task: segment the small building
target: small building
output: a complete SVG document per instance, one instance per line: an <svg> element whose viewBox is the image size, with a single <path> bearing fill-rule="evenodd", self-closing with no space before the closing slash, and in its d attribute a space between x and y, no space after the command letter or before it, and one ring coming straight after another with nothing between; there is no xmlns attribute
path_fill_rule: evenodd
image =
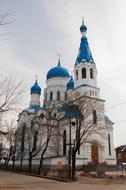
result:
<svg viewBox="0 0 126 190"><path fill-rule="evenodd" d="M116 152L117 162L121 162L126 163L126 145L122 145L116 148Z"/></svg>

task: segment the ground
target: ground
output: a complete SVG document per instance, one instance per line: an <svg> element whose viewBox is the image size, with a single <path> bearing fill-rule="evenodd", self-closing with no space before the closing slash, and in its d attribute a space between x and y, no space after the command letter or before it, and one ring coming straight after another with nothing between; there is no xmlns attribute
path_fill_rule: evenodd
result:
<svg viewBox="0 0 126 190"><path fill-rule="evenodd" d="M0 190L42 190L64 190L102 190L113 190L111 189L118 190L125 190L126 188L126 179L123 179L123 182L120 180L115 181L111 183L107 183L109 182L102 180L104 179L98 179L92 178L94 179L82 177L76 182L63 182L52 180L35 177L24 175L7 172L0 172Z"/></svg>

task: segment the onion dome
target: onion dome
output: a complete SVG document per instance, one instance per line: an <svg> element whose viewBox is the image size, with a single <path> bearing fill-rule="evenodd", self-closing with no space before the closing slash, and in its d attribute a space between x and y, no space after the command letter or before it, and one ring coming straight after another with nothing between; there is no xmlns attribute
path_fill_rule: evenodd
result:
<svg viewBox="0 0 126 190"><path fill-rule="evenodd" d="M85 24L84 25L84 20L82 20L82 25L80 27L80 31L82 32L87 31L87 28Z"/></svg>
<svg viewBox="0 0 126 190"><path fill-rule="evenodd" d="M41 92L41 89L37 82L37 79L34 84L31 88L31 94L39 94L40 96Z"/></svg>
<svg viewBox="0 0 126 190"><path fill-rule="evenodd" d="M94 61L89 47L88 40L86 36L86 33L82 33L87 31L87 27L84 25L84 21L82 21L82 26L81 24L80 30L82 34L81 41L79 49L79 51L75 64L78 64L82 62L87 62L92 64L93 62L94 64Z"/></svg>
<svg viewBox="0 0 126 190"><path fill-rule="evenodd" d="M48 71L47 76L47 80L52 78L59 77L66 78L70 78L69 72L66 68L62 67L60 63L60 58L58 64L56 67L54 67Z"/></svg>
<svg viewBox="0 0 126 190"><path fill-rule="evenodd" d="M67 90L74 89L74 85L73 76L71 74L71 77L67 84Z"/></svg>

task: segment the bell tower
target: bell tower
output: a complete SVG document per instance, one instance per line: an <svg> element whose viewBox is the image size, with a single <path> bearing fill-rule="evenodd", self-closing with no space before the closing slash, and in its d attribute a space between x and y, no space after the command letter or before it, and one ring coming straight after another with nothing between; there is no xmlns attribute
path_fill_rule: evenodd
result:
<svg viewBox="0 0 126 190"><path fill-rule="evenodd" d="M84 23L84 19L82 20L82 24L80 27L80 31L82 36L81 39L78 55L76 59L76 61L74 67L74 79L75 79L74 83L74 87L77 92L79 90L81 93L81 95L84 95L96 97L98 98L99 96L99 88L97 88L97 71L95 63L89 46L87 36L86 37L87 32L87 28L85 24Z"/></svg>

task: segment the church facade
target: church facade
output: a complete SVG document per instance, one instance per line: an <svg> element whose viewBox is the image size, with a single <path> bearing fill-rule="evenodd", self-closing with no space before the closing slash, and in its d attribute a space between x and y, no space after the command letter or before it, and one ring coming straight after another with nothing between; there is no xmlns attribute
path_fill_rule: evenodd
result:
<svg viewBox="0 0 126 190"><path fill-rule="evenodd" d="M95 164L106 162L106 163L112 165L116 163L116 159L113 141L113 122L105 114L105 110L104 106L105 102L100 96L100 90L97 85L97 68L90 50L87 37L87 28L83 21L80 28L81 36L81 40L79 50L74 66L74 76L70 75L69 71L61 65L60 59L58 60L58 64L47 72L46 84L46 88L44 90L44 98L42 107L40 101L41 89L36 80L34 85L31 88L31 99L29 107L21 112L19 116L18 123L18 127L21 128L25 124L26 128L30 126L30 121L35 115L39 116L46 111L43 110L50 108L53 104L55 107L56 118L61 118L64 114L64 119L60 125L60 135L56 137L55 141L55 145L53 149L48 150L45 156L45 164L47 162L55 166L59 161L63 164L68 164L69 141L69 137L74 142L75 137L74 133L76 126L76 117L73 116L70 118L72 122L68 124L65 119L65 114L59 111L58 107L61 107L65 104L74 104L81 108L83 117L89 111L87 118L80 124L84 125L85 129L89 126L89 120L90 122L91 130L86 132L83 140L79 150L76 155L76 161L77 165L86 165L90 163ZM64 151L64 130L65 132L65 139L66 143L65 154ZM69 126L73 121L75 126L71 126L71 135L70 132ZM36 163L39 156L39 153L34 159L34 163ZM57 148L57 151L53 150Z"/></svg>

